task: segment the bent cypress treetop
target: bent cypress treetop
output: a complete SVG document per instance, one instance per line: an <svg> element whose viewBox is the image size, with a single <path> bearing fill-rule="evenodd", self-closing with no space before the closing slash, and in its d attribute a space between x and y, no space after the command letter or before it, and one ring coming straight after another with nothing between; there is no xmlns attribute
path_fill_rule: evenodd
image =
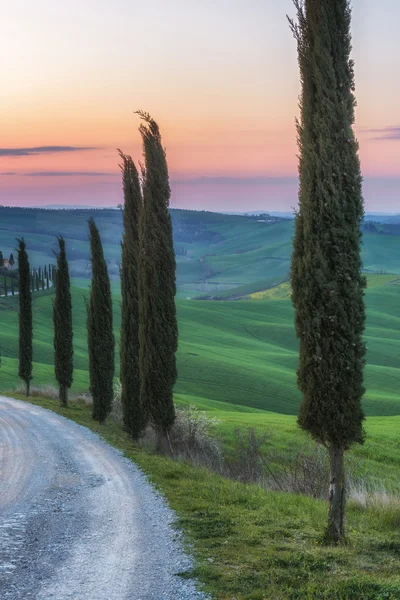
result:
<svg viewBox="0 0 400 600"><path fill-rule="evenodd" d="M169 210L170 190L167 161L158 125L147 113L139 112L144 122L139 128L142 136L145 161L145 174L143 190L143 208L140 221L140 285L139 289L140 307L139 339L140 347L141 402L157 431L159 444L165 436L175 420L173 398L173 387L177 378L176 359L175 355L178 343L178 331L175 302L176 286L176 267L172 233L172 224Z"/></svg>

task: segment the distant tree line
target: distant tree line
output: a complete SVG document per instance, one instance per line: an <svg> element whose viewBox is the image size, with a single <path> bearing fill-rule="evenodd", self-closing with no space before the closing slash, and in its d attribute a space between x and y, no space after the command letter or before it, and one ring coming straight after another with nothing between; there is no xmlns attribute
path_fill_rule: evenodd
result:
<svg viewBox="0 0 400 600"><path fill-rule="evenodd" d="M37 292L47 290L53 285L55 274L55 266L50 264L43 267L39 267L36 269L30 269L30 286L31 292ZM19 270L9 270L8 267L1 271L3 275L0 278L0 295L5 297L17 295L19 286ZM16 264L13 261L12 264Z"/></svg>

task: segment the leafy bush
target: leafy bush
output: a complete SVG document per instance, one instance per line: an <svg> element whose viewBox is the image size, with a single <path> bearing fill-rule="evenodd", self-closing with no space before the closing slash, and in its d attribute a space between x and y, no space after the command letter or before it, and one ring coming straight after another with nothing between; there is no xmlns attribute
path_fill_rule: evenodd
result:
<svg viewBox="0 0 400 600"><path fill-rule="evenodd" d="M123 412L121 396L122 394L122 388L121 383L119 380L114 387L114 395L110 417L115 421L119 423L123 423Z"/></svg>
<svg viewBox="0 0 400 600"><path fill-rule="evenodd" d="M170 432L170 441L173 453L185 459L189 459L196 464L208 465L219 469L222 461L222 454L219 443L213 435L213 431L218 423L217 419L210 417L192 405L188 407L176 409L176 420Z"/></svg>

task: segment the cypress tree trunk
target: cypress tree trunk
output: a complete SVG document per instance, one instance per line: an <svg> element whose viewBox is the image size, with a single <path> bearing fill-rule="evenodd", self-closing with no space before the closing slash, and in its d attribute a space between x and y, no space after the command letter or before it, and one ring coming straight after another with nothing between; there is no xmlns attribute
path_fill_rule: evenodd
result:
<svg viewBox="0 0 400 600"><path fill-rule="evenodd" d="M330 460L330 476L329 499L329 504L328 525L325 538L326 537L327 541L338 542L344 535L344 517L345 495L344 464L344 449L339 446L331 445L329 450Z"/></svg>
<svg viewBox="0 0 400 600"><path fill-rule="evenodd" d="M4 290L5 294L4 292L5 297L8 297L7 280L5 276L4 278Z"/></svg>
<svg viewBox="0 0 400 600"><path fill-rule="evenodd" d="M89 225L92 269L92 279L89 302L87 304L87 321L89 360L90 389L93 399L93 407L92 418L103 423L111 411L113 398L113 381L115 369L115 343L113 331L113 320L111 290L110 281L99 232L93 219L89 219Z"/></svg>
<svg viewBox="0 0 400 600"><path fill-rule="evenodd" d="M175 420L175 413L173 401L173 389L177 376L175 355L178 342L178 332L175 303L176 285L176 269L171 220L169 209L170 192L167 161L157 123L146 113L138 112L144 122L139 128L142 136L145 161L145 175L143 189L143 208L140 220L140 272L139 293L140 315L139 325L141 398L143 409L147 412L156 432L159 447L167 446L168 432Z"/></svg>
<svg viewBox="0 0 400 600"><path fill-rule="evenodd" d="M69 269L66 255L65 242L62 236L58 237L59 251L57 255L57 284L55 297L53 304L54 339L55 361L55 373L56 379L59 385L59 398L62 406L68 406L68 390L71 386L73 381L73 336L72 313L72 303L70 289L70 284Z"/></svg>
<svg viewBox="0 0 400 600"><path fill-rule="evenodd" d="M124 197L123 222L124 229L122 245L121 286L122 301L121 306L120 361L120 378L122 391L121 398L123 410L124 427L137 440L147 424L147 418L140 400L139 345L139 298L138 293L139 257L139 217L142 206L142 196L138 172L130 156L126 156L120 151L120 156L122 160L121 168L122 172Z"/></svg>
<svg viewBox="0 0 400 600"><path fill-rule="evenodd" d="M61 384L59 387L59 394L60 402L62 406L68 406L68 387L65 385Z"/></svg>
<svg viewBox="0 0 400 600"><path fill-rule="evenodd" d="M19 377L26 383L26 396L30 396L30 382L32 378L32 366L33 344L32 339L33 335L32 330L32 302L30 284L30 269L25 241L21 238L18 242L19 285Z"/></svg>
<svg viewBox="0 0 400 600"><path fill-rule="evenodd" d="M344 453L352 444L364 442L362 400L365 351L363 336L365 323L364 290L360 246L363 214L362 180L358 155L358 145L353 131L355 99L354 94L354 66L351 57L351 12L348 0L294 0L299 21L290 25L297 41L302 88L300 105L301 117L297 125L300 154L299 167L300 182L299 210L296 216L291 278L296 330L300 343L300 357L298 373L298 384L303 396L298 419L299 426L310 433L314 439L330 450L331 480L329 491L329 514L326 541L337 542L344 536L345 489L344 484Z"/></svg>

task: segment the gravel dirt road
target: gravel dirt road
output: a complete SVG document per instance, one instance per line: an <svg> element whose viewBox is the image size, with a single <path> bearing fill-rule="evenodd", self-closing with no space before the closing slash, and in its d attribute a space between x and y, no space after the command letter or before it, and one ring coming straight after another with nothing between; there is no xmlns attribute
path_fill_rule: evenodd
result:
<svg viewBox="0 0 400 600"><path fill-rule="evenodd" d="M87 429L44 409L23 402L0 396L0 600L66 600L70 598L82 600L202 600L206 597L196 590L193 580L180 577L179 573L187 572L191 567L191 558L183 551L179 535L172 526L175 516L137 467Z"/></svg>

